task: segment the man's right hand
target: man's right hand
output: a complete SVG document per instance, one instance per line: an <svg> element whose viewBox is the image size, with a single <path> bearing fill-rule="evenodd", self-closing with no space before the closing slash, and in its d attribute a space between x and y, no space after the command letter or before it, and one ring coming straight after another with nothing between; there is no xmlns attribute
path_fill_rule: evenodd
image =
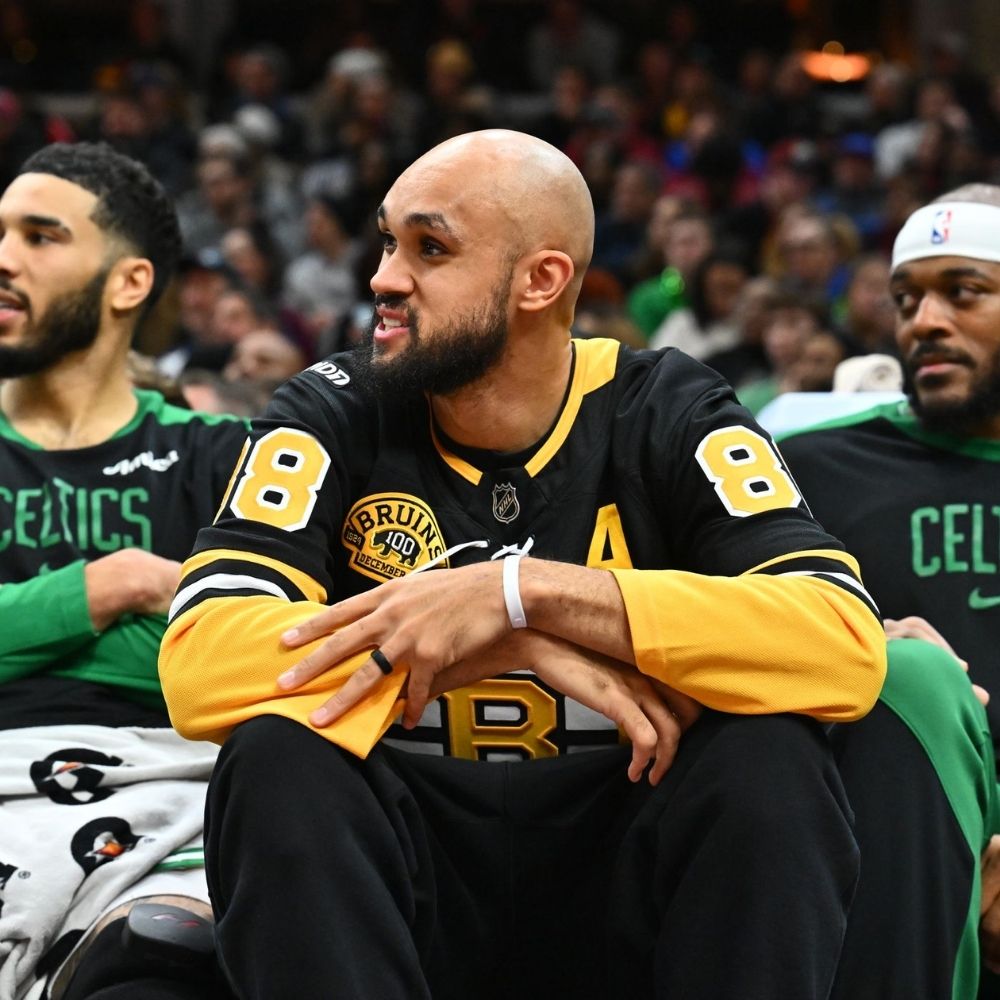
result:
<svg viewBox="0 0 1000 1000"><path fill-rule="evenodd" d="M702 706L687 696L641 673L633 666L528 628L511 633L484 653L456 664L438 673L430 692L432 699L446 691L506 672L513 664L530 669L553 688L594 710L618 725L632 743L633 753L627 772L632 781L639 781L648 767L648 780L655 786L672 764L682 735L700 716Z"/></svg>
<svg viewBox="0 0 1000 1000"><path fill-rule="evenodd" d="M125 613L152 614L165 614L169 608L180 579L181 564L137 548L126 548L88 563L85 568L85 576L89 614L96 631L102 631Z"/></svg>

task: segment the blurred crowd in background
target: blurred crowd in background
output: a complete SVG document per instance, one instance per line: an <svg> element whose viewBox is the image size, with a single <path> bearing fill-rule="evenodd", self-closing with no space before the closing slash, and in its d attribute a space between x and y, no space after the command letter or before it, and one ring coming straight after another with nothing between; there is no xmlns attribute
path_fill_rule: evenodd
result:
<svg viewBox="0 0 1000 1000"><path fill-rule="evenodd" d="M389 33L383 17L352 25L334 48L320 54L305 25L299 45L279 44L246 26L217 42L208 73L170 39L164 7L155 0L126 2L116 51L84 53L55 96L30 52L31 4L0 0L0 184L6 185L26 155L48 140L99 139L146 163L176 200L186 248L176 284L139 334L135 377L197 408L251 415L261 411L276 383L329 353L354 344L371 319L370 279L381 254L374 212L398 172L425 150L452 135L489 126L535 133L565 151L583 171L597 212L596 243L574 326L578 336L612 336L633 345L676 345L724 374L754 412L783 392L830 389L837 363L860 354L893 354L893 304L888 293L888 251L908 213L938 194L968 181L1000 181L1000 80L970 71L965 37L948 31L918 66L875 54L851 85L819 79L780 16L754 24L705 25L705 4L659 3L643 22L617 23L611 11L576 0L547 0L481 12L473 0L448 0L400 6L409 15Z"/></svg>

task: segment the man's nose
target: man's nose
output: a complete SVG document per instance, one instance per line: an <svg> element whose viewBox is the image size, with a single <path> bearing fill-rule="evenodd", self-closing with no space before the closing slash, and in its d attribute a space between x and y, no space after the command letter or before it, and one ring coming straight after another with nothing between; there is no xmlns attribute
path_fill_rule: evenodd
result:
<svg viewBox="0 0 1000 1000"><path fill-rule="evenodd" d="M384 252L377 270L370 280L370 287L375 294L390 297L406 297L412 293L414 286L412 273L406 263L404 255L397 251L391 254Z"/></svg>

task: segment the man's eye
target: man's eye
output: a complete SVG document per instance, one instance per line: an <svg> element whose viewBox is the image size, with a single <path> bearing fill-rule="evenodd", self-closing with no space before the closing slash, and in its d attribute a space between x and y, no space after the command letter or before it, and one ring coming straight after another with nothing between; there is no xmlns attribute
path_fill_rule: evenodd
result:
<svg viewBox="0 0 1000 1000"><path fill-rule="evenodd" d="M421 242L421 251L426 256L437 256L446 252L440 244L433 240L426 239Z"/></svg>
<svg viewBox="0 0 1000 1000"><path fill-rule="evenodd" d="M968 301L977 297L979 293L978 287L970 285L957 285L952 290L952 298L959 301Z"/></svg>
<svg viewBox="0 0 1000 1000"><path fill-rule="evenodd" d="M381 235L381 241L384 252L391 253L396 247L396 240L390 233L384 232Z"/></svg>
<svg viewBox="0 0 1000 1000"><path fill-rule="evenodd" d="M53 242L52 238L45 233L37 232L29 232L26 237L26 242L30 245L39 245Z"/></svg>
<svg viewBox="0 0 1000 1000"><path fill-rule="evenodd" d="M910 313L915 308L916 302L916 297L911 293L902 291L892 293L892 298L898 311L902 314Z"/></svg>

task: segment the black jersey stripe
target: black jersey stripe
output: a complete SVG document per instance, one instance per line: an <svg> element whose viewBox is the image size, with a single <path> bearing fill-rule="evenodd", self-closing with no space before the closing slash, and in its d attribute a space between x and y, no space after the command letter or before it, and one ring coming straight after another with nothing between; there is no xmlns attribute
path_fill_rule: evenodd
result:
<svg viewBox="0 0 1000 1000"><path fill-rule="evenodd" d="M248 575L218 573L209 575L196 582L186 584L177 592L168 614L168 622L172 622L176 617L210 597L229 596L256 596L267 594L288 601L288 597L281 587L272 582Z"/></svg>
<svg viewBox="0 0 1000 1000"><path fill-rule="evenodd" d="M258 561L251 553L245 559L228 555L222 558L215 559L185 573L182 579L181 586L185 588L202 580L211 575L223 574L252 577L271 584L281 589L290 601L300 601L309 599L300 586L276 566Z"/></svg>
<svg viewBox="0 0 1000 1000"><path fill-rule="evenodd" d="M178 615L211 597L226 596L249 596L269 594L291 602L307 600L302 590L278 570L249 558L245 560L232 557L216 559L185 574L170 609L169 620L173 621Z"/></svg>
<svg viewBox="0 0 1000 1000"><path fill-rule="evenodd" d="M793 553L784 559L776 560L750 571L755 574L771 575L778 576L798 572L805 572L810 573L819 572L847 574L857 580L857 575L853 571L853 567L848 561L812 553L797 555Z"/></svg>
<svg viewBox="0 0 1000 1000"><path fill-rule="evenodd" d="M829 572L803 570L799 571L783 573L782 576L809 576L828 581L863 601L876 618L881 619L881 614L874 600L861 583L853 574L842 572Z"/></svg>

